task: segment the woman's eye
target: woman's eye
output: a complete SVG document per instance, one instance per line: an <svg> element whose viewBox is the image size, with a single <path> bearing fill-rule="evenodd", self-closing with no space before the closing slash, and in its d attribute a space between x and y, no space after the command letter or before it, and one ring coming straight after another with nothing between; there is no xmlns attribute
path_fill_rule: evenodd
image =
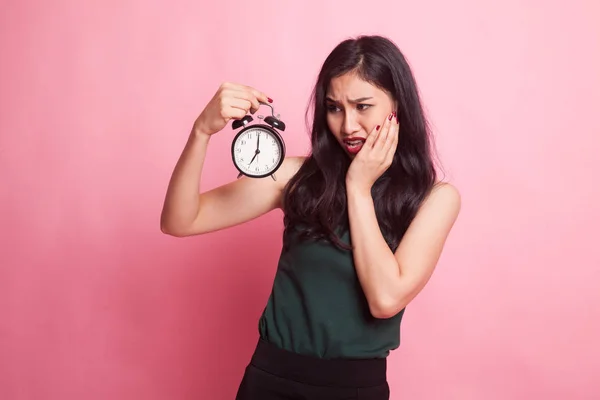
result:
<svg viewBox="0 0 600 400"><path fill-rule="evenodd" d="M328 112L340 112L341 110L341 108L335 105L331 104L329 105L327 105L326 108ZM357 106L356 106L359 111L364 111L371 107L373 105L367 104L357 104Z"/></svg>

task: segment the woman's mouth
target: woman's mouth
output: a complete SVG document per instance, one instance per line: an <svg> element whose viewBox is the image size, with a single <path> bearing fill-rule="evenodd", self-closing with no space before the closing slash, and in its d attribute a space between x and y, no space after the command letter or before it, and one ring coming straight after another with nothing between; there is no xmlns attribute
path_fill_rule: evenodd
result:
<svg viewBox="0 0 600 400"><path fill-rule="evenodd" d="M366 139L362 138L350 138L343 141L345 146L347 150L350 154L357 154L361 149Z"/></svg>

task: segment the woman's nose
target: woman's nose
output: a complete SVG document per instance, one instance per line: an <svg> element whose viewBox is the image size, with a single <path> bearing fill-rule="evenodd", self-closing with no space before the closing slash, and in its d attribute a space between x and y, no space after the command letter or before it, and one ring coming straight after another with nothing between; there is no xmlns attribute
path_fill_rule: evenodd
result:
<svg viewBox="0 0 600 400"><path fill-rule="evenodd" d="M347 113L345 117L343 122L342 133L345 135L350 135L360 130L360 126L355 116L350 112L351 113Z"/></svg>

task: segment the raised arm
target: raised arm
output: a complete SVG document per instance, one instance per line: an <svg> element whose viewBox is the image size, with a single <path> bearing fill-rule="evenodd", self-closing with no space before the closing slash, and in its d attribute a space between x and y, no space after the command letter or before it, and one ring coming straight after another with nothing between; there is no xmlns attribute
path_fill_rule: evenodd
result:
<svg viewBox="0 0 600 400"><path fill-rule="evenodd" d="M202 234L225 228L251 220L280 206L282 193L284 186L300 165L301 159L295 157L286 159L277 173L277 182L269 177L260 179L243 177L206 192L201 192L201 178L207 149L212 135L222 130L231 119L241 119L248 111L255 112L259 107L259 102L268 102L272 101L263 93L248 86L228 83L223 83L196 121L185 146L172 174L167 190L161 215L160 226L163 233L178 237Z"/></svg>

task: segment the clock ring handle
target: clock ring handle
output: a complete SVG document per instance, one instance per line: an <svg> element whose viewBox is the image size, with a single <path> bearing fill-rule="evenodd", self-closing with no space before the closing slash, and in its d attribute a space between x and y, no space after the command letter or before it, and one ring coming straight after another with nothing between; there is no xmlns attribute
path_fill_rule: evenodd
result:
<svg viewBox="0 0 600 400"><path fill-rule="evenodd" d="M273 106L271 104L260 101L258 102L261 104L267 106L272 109L271 110L272 116L277 119L281 118L280 117L279 113L276 117L275 112Z"/></svg>
<svg viewBox="0 0 600 400"><path fill-rule="evenodd" d="M283 131L285 130L285 123L280 119L280 115L275 116L274 109L270 104L259 101L259 103L267 106L271 108L272 112L272 116L262 117L264 116L259 115L258 118L263 120L271 126L280 130Z"/></svg>

